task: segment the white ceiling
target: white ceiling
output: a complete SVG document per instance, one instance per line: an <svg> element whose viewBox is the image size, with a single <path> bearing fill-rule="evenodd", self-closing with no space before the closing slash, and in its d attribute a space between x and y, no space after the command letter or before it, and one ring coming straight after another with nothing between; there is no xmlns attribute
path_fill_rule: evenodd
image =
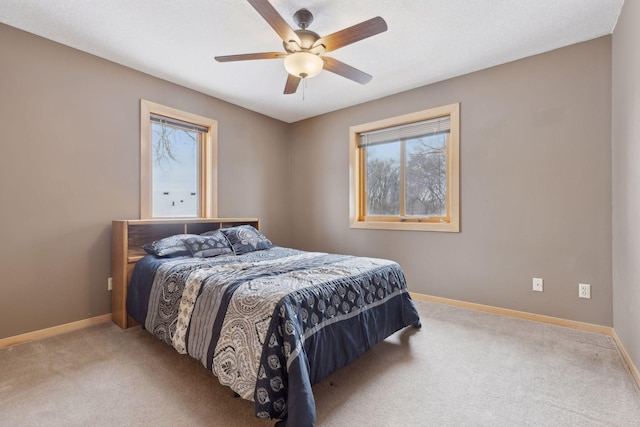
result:
<svg viewBox="0 0 640 427"><path fill-rule="evenodd" d="M286 74L281 59L219 63L214 60L214 56L245 53L283 51L282 42L274 31L246 0L0 0L0 22L227 101L286 122L296 121L475 71L612 33L624 0L271 0L272 4L293 29L297 28L291 16L300 8L310 9L315 18L309 29L324 36L376 16L384 17L388 25L388 31L326 54L372 75L374 80L364 86L326 71L308 80L303 99L302 83L295 95L283 95Z"/></svg>

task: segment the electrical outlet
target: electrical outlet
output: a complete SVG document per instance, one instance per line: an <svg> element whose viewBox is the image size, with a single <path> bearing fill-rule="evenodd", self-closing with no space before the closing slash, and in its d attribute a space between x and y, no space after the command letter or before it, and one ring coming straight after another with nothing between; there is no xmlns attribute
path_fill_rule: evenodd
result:
<svg viewBox="0 0 640 427"><path fill-rule="evenodd" d="M542 292L543 292L543 279L541 278L533 278L533 291Z"/></svg>
<svg viewBox="0 0 640 427"><path fill-rule="evenodd" d="M108 280L108 291L111 291L113 287L112 278L113 277L109 277Z"/></svg>
<svg viewBox="0 0 640 427"><path fill-rule="evenodd" d="M590 299L591 297L591 285L589 284L584 284L580 283L579 286L579 297L582 298Z"/></svg>

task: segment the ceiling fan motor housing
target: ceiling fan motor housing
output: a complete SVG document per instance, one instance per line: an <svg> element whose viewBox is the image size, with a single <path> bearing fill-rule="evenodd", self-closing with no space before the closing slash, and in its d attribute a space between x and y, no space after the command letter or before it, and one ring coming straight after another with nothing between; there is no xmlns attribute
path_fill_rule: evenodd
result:
<svg viewBox="0 0 640 427"><path fill-rule="evenodd" d="M283 42L284 49L291 53L301 50L309 50L312 48L316 41L320 39L320 36L316 33L312 31L308 30L295 30L295 32L298 36L302 44L297 49L298 45L297 42L291 42L287 43Z"/></svg>

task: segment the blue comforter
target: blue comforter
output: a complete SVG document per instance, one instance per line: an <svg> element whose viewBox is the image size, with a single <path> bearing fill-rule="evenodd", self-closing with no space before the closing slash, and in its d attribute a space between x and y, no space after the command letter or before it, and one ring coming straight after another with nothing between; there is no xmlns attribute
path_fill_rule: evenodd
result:
<svg viewBox="0 0 640 427"><path fill-rule="evenodd" d="M136 264L128 292L127 308L130 315L154 335L181 353L187 353L197 359L217 376L221 383L230 387L243 398L255 401L256 417L281 419L281 425L312 426L315 421L315 404L311 387L327 375L349 363L394 332L409 325L420 327L419 317L408 292L403 272L397 263L386 260L300 251L275 246L271 249L238 256L233 255L205 258L184 257L163 259L149 255Z"/></svg>

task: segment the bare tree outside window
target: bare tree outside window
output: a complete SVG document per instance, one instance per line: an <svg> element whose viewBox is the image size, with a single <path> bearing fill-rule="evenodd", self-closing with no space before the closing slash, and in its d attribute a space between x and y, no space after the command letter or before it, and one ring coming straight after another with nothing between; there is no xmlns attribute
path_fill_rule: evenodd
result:
<svg viewBox="0 0 640 427"><path fill-rule="evenodd" d="M446 157L446 135L406 141L407 162L406 166L405 209L407 215L420 216L446 216L447 200Z"/></svg>
<svg viewBox="0 0 640 427"><path fill-rule="evenodd" d="M366 186L367 216L398 216L402 215L426 217L445 216L447 212L447 186L446 165L447 135L437 135L373 145L366 148ZM401 200L402 196L401 188L404 184L404 200ZM400 206L404 202L404 209Z"/></svg>
<svg viewBox="0 0 640 427"><path fill-rule="evenodd" d="M198 216L198 132L178 128L162 123L152 123L153 189L153 217Z"/></svg>
<svg viewBox="0 0 640 427"><path fill-rule="evenodd" d="M371 215L400 215L400 145L397 141L393 143L384 144L368 147L366 152L367 158L366 179L367 211Z"/></svg>
<svg viewBox="0 0 640 427"><path fill-rule="evenodd" d="M197 133L195 132L176 128L163 124L153 124L152 132L153 132L152 142L153 146L153 158L154 162L157 166L161 166L163 162L169 165L173 162L179 162L174 153L176 147L174 147L177 141L188 142L189 138L194 144L197 144Z"/></svg>

